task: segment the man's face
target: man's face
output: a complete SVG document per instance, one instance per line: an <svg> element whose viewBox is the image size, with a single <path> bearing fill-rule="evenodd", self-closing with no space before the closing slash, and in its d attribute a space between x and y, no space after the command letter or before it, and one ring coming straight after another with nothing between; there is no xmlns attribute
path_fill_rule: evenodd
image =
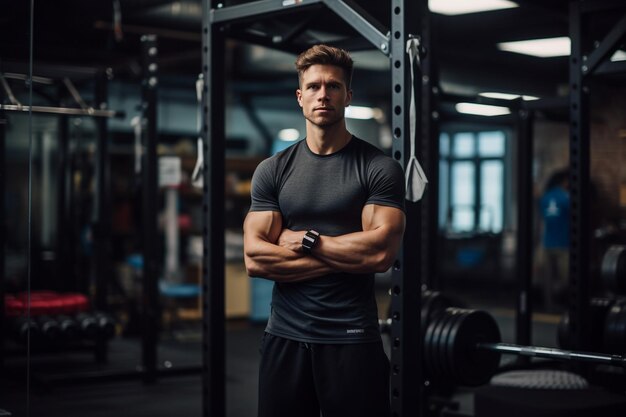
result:
<svg viewBox="0 0 626 417"><path fill-rule="evenodd" d="M344 119L345 107L349 106L352 96L352 91L348 89L345 82L343 70L339 67L331 65L321 65L317 64L311 66L302 74L300 87L296 92L298 102L303 111L304 117L311 123L318 126L323 127L332 125Z"/></svg>

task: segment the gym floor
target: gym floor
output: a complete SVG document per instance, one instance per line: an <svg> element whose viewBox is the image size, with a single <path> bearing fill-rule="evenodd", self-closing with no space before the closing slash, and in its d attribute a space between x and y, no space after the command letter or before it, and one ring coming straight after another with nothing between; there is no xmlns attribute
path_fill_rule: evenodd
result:
<svg viewBox="0 0 626 417"><path fill-rule="evenodd" d="M31 362L30 395L26 395L26 365L22 358L6 358L5 362L12 373L5 378L0 378L0 409L11 413L15 416L26 416L29 411L31 416L62 417L78 416L103 417L131 415L138 417L200 416L202 408L201 393L201 376L199 372L191 372L185 375L175 374L176 369L197 369L201 363L201 347L198 330L192 328L178 334L177 340L163 340L159 345L158 355L159 363L170 366L174 372L159 377L155 384L144 384L138 376L133 374L141 361L141 343L138 339L116 338L110 343L108 353L109 359L106 365L96 365L91 352L63 352L52 355L34 355ZM228 321L226 335L226 377L227 417L251 417L256 415L257 389L258 349L264 328L263 324L240 321ZM533 325L533 344L551 347L556 345L556 327L558 315L536 314ZM514 310L499 306L485 306L498 321L504 342L514 342ZM471 391L460 390L454 398L459 401L461 412L472 414L473 410ZM101 378L75 380L72 375L99 375ZM384 337L387 352L389 352L388 340ZM105 375L111 375L107 381L101 379ZM473 308L479 308L473 303L468 304ZM28 401L31 409L25 408Z"/></svg>

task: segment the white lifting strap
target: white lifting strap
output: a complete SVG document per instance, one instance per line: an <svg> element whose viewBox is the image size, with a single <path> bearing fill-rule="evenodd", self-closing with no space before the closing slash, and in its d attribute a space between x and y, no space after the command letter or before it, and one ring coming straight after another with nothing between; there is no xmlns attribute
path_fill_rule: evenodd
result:
<svg viewBox="0 0 626 417"><path fill-rule="evenodd" d="M422 198L428 181L424 172L416 157L416 112L414 82L415 84L414 74L415 60L420 66L419 49L419 38L409 38L406 44L406 51L409 55L411 72L411 97L409 114L410 122L410 157L405 171L406 191L406 199L412 202L417 202Z"/></svg>
<svg viewBox="0 0 626 417"><path fill-rule="evenodd" d="M131 126L133 127L134 135L134 154L135 158L134 171L136 175L140 174L142 170L142 157L143 153L142 142L143 118L140 116L136 116L131 119Z"/></svg>
<svg viewBox="0 0 626 417"><path fill-rule="evenodd" d="M203 188L203 167L204 163L203 146L203 141L201 133L202 112L201 114L202 106L202 93L204 86L203 74L200 74L196 82L197 108L198 109L197 116L197 130L198 134L197 143L197 160L191 178L193 187Z"/></svg>

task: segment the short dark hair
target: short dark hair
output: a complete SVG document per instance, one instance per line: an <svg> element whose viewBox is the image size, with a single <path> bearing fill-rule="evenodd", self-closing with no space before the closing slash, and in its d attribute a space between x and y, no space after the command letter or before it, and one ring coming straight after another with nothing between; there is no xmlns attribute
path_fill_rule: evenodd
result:
<svg viewBox="0 0 626 417"><path fill-rule="evenodd" d="M565 167L554 172L548 179L544 188L545 193L552 188L566 184L569 182L569 170Z"/></svg>
<svg viewBox="0 0 626 417"><path fill-rule="evenodd" d="M339 67L343 70L347 88L350 89L353 67L353 61L348 52L346 50L326 45L320 44L312 47L301 53L297 58L295 62L295 66L298 72L299 82L302 80L302 75L310 66L318 64L321 65L333 65Z"/></svg>

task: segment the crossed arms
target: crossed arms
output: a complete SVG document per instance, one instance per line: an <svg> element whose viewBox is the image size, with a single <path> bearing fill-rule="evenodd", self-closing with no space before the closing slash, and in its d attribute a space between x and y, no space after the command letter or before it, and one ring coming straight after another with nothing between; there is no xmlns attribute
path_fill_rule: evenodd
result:
<svg viewBox="0 0 626 417"><path fill-rule="evenodd" d="M244 221L244 258L248 275L261 277L279 282L290 282L303 281L334 272L363 273L384 272L391 266L401 243L405 225L405 217L403 212L396 208L372 204L367 204L362 211L362 231L333 237L321 235L310 256L301 251L302 239L306 231L295 231L283 229L281 213L272 211L250 212Z"/></svg>

